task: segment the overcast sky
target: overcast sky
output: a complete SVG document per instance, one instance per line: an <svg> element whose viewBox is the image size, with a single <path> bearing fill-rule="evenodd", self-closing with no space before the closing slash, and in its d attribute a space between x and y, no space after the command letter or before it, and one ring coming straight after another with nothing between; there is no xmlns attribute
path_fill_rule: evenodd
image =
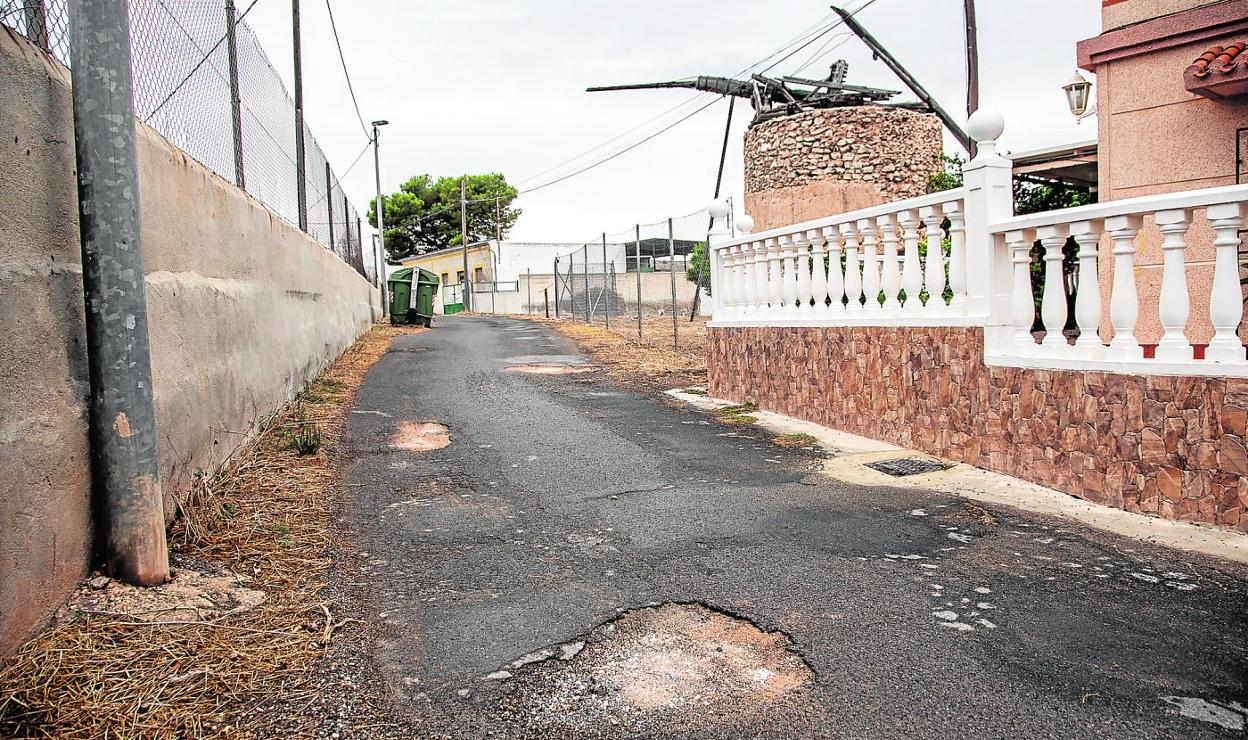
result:
<svg viewBox="0 0 1248 740"><path fill-rule="evenodd" d="M523 190L567 174L637 141L643 135L714 98L707 96L564 167L542 172L598 146L697 95L687 90L585 93L586 86L676 79L701 74L734 75L808 29L831 22L827 5L816 0L721 1L669 0L527 0L333 0L336 20L365 121L382 118L392 121L382 135L382 186L389 193L411 175L498 171ZM588 172L519 198L524 214L509 238L522 241L577 241L697 210L711 198L728 105L723 99L660 136ZM1088 0L978 0L982 106L999 109L1007 120L1002 145L1016 152L1095 138L1095 118L1076 126L1059 88L1075 71L1075 42L1099 34L1099 3ZM951 111L963 111L965 95L961 0L876 0L856 17ZM338 173L343 172L367 142L348 97L323 0L302 0L306 120ZM836 58L847 58L852 83L902 90L900 82L859 42L840 27L772 70L790 74L822 48L831 53L811 63L804 74L822 78ZM248 17L275 65L290 83L290 1L260 0ZM724 195L742 204L742 138L752 111L739 100L724 177ZM345 187L362 212L373 192L372 162L366 157L345 180ZM847 0L843 5L855 9L865 0ZM946 151L958 149L946 136Z"/></svg>

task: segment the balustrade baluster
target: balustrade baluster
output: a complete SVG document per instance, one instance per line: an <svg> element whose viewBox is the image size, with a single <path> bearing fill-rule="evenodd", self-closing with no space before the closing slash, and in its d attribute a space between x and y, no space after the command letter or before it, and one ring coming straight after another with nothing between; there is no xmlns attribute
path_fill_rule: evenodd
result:
<svg viewBox="0 0 1248 740"><path fill-rule="evenodd" d="M1029 230L1007 232L1005 239L1011 254L1012 271L1011 314L1011 322L1013 327L1012 340L1015 351L1024 355L1035 354L1035 343L1031 331L1035 313L1030 274L1031 261L1030 252L1034 242L1034 234Z"/></svg>
<svg viewBox="0 0 1248 740"><path fill-rule="evenodd" d="M743 245L745 249L744 272L744 286L743 293L746 297L744 309L742 313L744 318L752 318L757 315L760 304L757 274L758 266L758 255L760 250L761 242L753 241Z"/></svg>
<svg viewBox="0 0 1248 740"><path fill-rule="evenodd" d="M828 253L828 287L827 291L830 301L830 310L833 316L840 315L845 309L843 302L845 294L845 287L846 277L842 270L841 260L842 250L842 237L836 227L828 227L822 230L827 241Z"/></svg>
<svg viewBox="0 0 1248 740"><path fill-rule="evenodd" d="M828 313L827 299L828 295L828 274L825 268L825 249L826 241L821 231L817 229L807 232L808 240L811 245L811 266L812 272L811 289L812 311L814 316L821 317L826 317Z"/></svg>
<svg viewBox="0 0 1248 740"><path fill-rule="evenodd" d="M735 256L733 246L716 250L718 255L717 266L718 273L716 286L717 290L715 312L717 318L730 316L735 309L733 278Z"/></svg>
<svg viewBox="0 0 1248 740"><path fill-rule="evenodd" d="M779 241L775 237L767 240L768 268L767 277L769 302L768 317L776 317L783 308L783 294L781 248Z"/></svg>
<svg viewBox="0 0 1248 740"><path fill-rule="evenodd" d="M877 224L882 240L883 259L882 264L882 288L884 295L883 309L891 314L896 314L901 307L899 296L901 285L898 258L898 243L896 215L888 214L877 218Z"/></svg>
<svg viewBox="0 0 1248 740"><path fill-rule="evenodd" d="M919 221L915 211L908 210L900 213L899 222L902 233L903 252L902 287L906 294L905 308L911 313L917 313L923 306L921 299L923 280L918 248L919 234L918 229Z"/></svg>
<svg viewBox="0 0 1248 740"><path fill-rule="evenodd" d="M947 282L952 294L949 308L959 314L965 313L967 305L967 267L965 257L965 215L961 200L943 204L942 210L950 222L949 232L951 247Z"/></svg>
<svg viewBox="0 0 1248 740"><path fill-rule="evenodd" d="M1075 314L1080 333L1075 346L1076 354L1087 359L1102 359L1105 354L1105 349L1098 332L1102 313L1098 270L1099 244L1103 224L1099 221L1081 221L1071 224L1070 233L1078 245L1078 284L1076 288Z"/></svg>
<svg viewBox="0 0 1248 740"><path fill-rule="evenodd" d="M812 311L812 274L810 260L810 243L805 232L799 232L795 237L796 254L795 258L796 280L796 294L798 314L804 316L809 316Z"/></svg>
<svg viewBox="0 0 1248 740"><path fill-rule="evenodd" d="M1163 329L1163 334L1158 344L1155 355L1157 361L1174 362L1190 361L1193 357L1191 345L1184 332L1190 313L1190 302L1186 277L1185 258L1186 242L1184 238L1189 226L1189 215L1185 208L1157 212L1154 220L1163 236L1163 271L1159 304L1159 316Z"/></svg>
<svg viewBox="0 0 1248 740"><path fill-rule="evenodd" d="M1114 269L1110 308L1110 317L1114 332L1106 353L1107 358L1120 361L1132 361L1143 359L1142 349L1133 333L1138 317L1138 297L1134 269L1135 243L1142 221L1138 215L1108 217L1104 226L1111 236L1114 259Z"/></svg>
<svg viewBox="0 0 1248 740"><path fill-rule="evenodd" d="M878 243L876 223L868 219L858 220L858 229L862 235L861 252L861 260L863 265L862 288L865 301L864 308L869 314L879 314L881 310L881 305L879 301L880 285L879 261L876 247Z"/></svg>
<svg viewBox="0 0 1248 740"><path fill-rule="evenodd" d="M1040 227L1036 233L1044 249L1045 281L1042 295L1041 315L1046 331L1042 346L1051 352L1064 353L1069 348L1063 330L1067 317L1067 306L1064 287L1063 264L1064 255L1063 250L1067 236L1067 225L1055 225Z"/></svg>
<svg viewBox="0 0 1248 740"><path fill-rule="evenodd" d="M785 314L791 316L796 309L795 305L797 296L795 258L796 249L793 235L780 236L780 242L782 246L782 306Z"/></svg>
<svg viewBox="0 0 1248 740"><path fill-rule="evenodd" d="M845 279L847 302L847 309L852 312L858 312L864 310L863 300L861 259L859 255L859 245L860 233L853 224L847 223L839 226L840 233L845 239L846 260L845 271Z"/></svg>
<svg viewBox="0 0 1248 740"><path fill-rule="evenodd" d="M944 265L942 224L945 217L943 213L935 207L925 207L920 210L920 218L924 226L924 238L926 245L926 255L923 268L923 286L928 294L927 302L923 307L929 310L945 309L944 291L946 280Z"/></svg>
<svg viewBox="0 0 1248 740"><path fill-rule="evenodd" d="M1210 317L1215 333L1205 352L1206 361L1245 363L1245 352L1243 341L1237 336L1236 331L1243 318L1243 296L1239 281L1239 266L1237 256L1240 239L1238 233L1244 224L1245 207L1243 203L1228 203L1208 207L1206 214L1215 232L1215 270L1209 307Z"/></svg>
<svg viewBox="0 0 1248 740"><path fill-rule="evenodd" d="M740 244L732 247L728 250L730 258L727 267L725 283L729 285L731 292L729 303L729 316L734 319L739 318L744 304L743 288L740 278L743 267L744 253L744 245Z"/></svg>

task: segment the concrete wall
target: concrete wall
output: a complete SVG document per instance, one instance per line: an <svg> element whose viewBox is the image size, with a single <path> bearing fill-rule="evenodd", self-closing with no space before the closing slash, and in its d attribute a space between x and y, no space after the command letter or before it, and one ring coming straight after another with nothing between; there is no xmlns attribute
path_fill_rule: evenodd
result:
<svg viewBox="0 0 1248 740"><path fill-rule="evenodd" d="M927 193L930 175L941 170L942 136L938 119L931 114L880 106L860 106L811 111L775 119L753 126L746 134L744 147L746 212L754 218L756 232Z"/></svg>
<svg viewBox="0 0 1248 740"><path fill-rule="evenodd" d="M377 292L344 262L233 186L181 153L151 129L138 126L142 230L162 479L167 495L183 487L196 468L210 468L231 454L257 419L280 405L355 339L376 316ZM0 214L0 314L7 333L0 352L0 652L8 653L70 593L89 567L91 542L90 485L87 433L87 377L69 72L11 31L0 27L0 128L5 134L0 145Z"/></svg>
<svg viewBox="0 0 1248 740"><path fill-rule="evenodd" d="M1248 415L1248 379L1142 376L1109 373L989 367L983 363L983 331L975 328L894 328L886 327L786 328L709 328L708 377L710 395L738 402L752 401L763 408L1022 478L1098 503L1143 513L1248 532L1248 450L1244 447Z"/></svg>

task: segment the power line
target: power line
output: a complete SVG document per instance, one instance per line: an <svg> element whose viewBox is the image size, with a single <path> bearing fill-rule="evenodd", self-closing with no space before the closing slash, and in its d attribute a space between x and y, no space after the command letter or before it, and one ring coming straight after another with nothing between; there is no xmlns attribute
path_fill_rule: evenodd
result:
<svg viewBox="0 0 1248 740"><path fill-rule="evenodd" d="M326 0L326 5L332 30L338 53L350 95L357 117L366 137L371 140L371 136L362 116L343 51L332 8L331 0Z"/></svg>
<svg viewBox="0 0 1248 740"><path fill-rule="evenodd" d="M567 180L604 164L640 146L710 107L718 98L710 102L634 142L622 149L566 175L557 178L548 182L520 191L520 194L533 192ZM844 23L844 18L838 20L811 33L799 34L800 45L765 68L763 72L769 71L809 46ZM794 42L788 42L778 50L740 71L736 75L742 75L792 46ZM661 117L672 111L692 103L706 93L700 93L659 116ZM873 4L877 0L867 0L848 15L852 17ZM567 161L574 161L624 136L622 135ZM546 171L557 169L563 165L559 165ZM635 130L647 124L642 124L634 129ZM535 179L531 177L521 182Z"/></svg>
<svg viewBox="0 0 1248 740"><path fill-rule="evenodd" d="M699 92L651 118L596 146L532 176L520 180L517 184L523 184L580 159L601 149L642 129L650 124L694 103L710 94L706 92ZM828 14L787 41L766 56L735 74L742 75L775 56L782 53L794 44L806 41L813 32L817 37L827 30L823 27L834 15Z"/></svg>

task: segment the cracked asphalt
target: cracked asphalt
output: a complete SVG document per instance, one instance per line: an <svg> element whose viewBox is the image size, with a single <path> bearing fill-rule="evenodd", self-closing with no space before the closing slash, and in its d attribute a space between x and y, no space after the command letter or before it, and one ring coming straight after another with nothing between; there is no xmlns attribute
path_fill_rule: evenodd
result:
<svg viewBox="0 0 1248 740"><path fill-rule="evenodd" d="M710 416L615 384L600 373L548 375L506 371L517 364L586 363L572 342L543 326L520 320L463 316L440 319L432 332L401 336L365 378L350 419L350 449L344 464L344 526L353 552L342 570L364 586L357 616L367 622L361 646L388 700L382 723L396 736L481 737L1244 737L1248 698L1248 573L1241 567L1098 532L1072 523L908 488L854 486L816 475L817 454L773 446L761 430L715 424ZM807 683L761 703L692 701L617 715L575 716L586 703L546 704L556 681L588 696L604 688L565 679L619 616L649 604L697 604L774 634L814 672ZM425 453L392 449L391 436L402 422L445 424L451 444ZM589 638L591 647L565 662L558 657L523 664L522 656Z"/></svg>

